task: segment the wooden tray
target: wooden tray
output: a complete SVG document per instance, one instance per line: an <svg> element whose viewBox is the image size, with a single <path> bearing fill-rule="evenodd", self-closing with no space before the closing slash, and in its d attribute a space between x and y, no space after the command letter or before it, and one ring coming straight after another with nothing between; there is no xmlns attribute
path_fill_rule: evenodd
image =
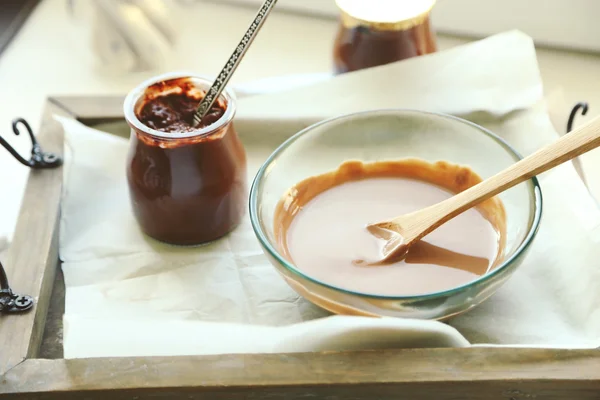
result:
<svg viewBox="0 0 600 400"><path fill-rule="evenodd" d="M37 300L33 310L25 314L0 316L0 399L211 399L351 399L358 400L411 399L509 399L600 399L600 350L565 350L496 348L426 349L288 354L195 356L182 357L103 358L70 360L62 358L62 316L64 309L64 286L58 258L58 228L63 171L59 169L31 170L6 268L11 285L15 292L34 296ZM72 116L91 126L110 121L122 120L122 97L62 97L49 99L38 138L45 151L63 154L63 133L61 125L52 119L53 114Z"/></svg>

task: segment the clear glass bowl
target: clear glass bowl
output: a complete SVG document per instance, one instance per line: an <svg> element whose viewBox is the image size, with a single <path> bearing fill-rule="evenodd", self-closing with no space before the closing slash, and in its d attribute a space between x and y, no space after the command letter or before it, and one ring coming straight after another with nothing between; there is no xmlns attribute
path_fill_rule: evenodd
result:
<svg viewBox="0 0 600 400"><path fill-rule="evenodd" d="M337 169L342 162L352 159L368 162L418 157L432 163L441 160L469 166L485 180L519 160L521 156L498 136L475 124L452 116L409 110L379 110L352 114L320 122L298 133L284 143L269 157L256 176L250 194L250 215L253 228L264 252L289 285L299 294L313 303L335 313L350 315L385 316L426 319L444 319L466 311L488 298L509 278L522 262L538 228L542 212L542 196L538 181L534 178L511 189L500 195L506 209L507 225L506 246L502 263L489 273L467 284L447 291L415 296L387 296L349 291L312 278L285 259L278 250L274 235L273 222L276 205L287 189L307 178Z"/></svg>

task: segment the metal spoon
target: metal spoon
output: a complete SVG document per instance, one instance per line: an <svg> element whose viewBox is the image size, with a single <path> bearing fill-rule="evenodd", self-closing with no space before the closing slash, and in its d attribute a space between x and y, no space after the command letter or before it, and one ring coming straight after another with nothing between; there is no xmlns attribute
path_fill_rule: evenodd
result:
<svg viewBox="0 0 600 400"><path fill-rule="evenodd" d="M370 233L386 241L383 251L383 260L369 263L371 265L379 265L399 260L406 256L411 246L428 234L453 218L482 202L514 186L591 150L600 146L600 116L590 122L555 141L499 173L472 187L446 200L434 205L412 213L397 217L391 220L367 226Z"/></svg>
<svg viewBox="0 0 600 400"><path fill-rule="evenodd" d="M197 109L193 119L193 126L196 127L201 124L203 119L219 97L237 68L237 67L265 21L267 17L277 2L277 0L266 0L258 12L250 26L233 53L211 87L207 92Z"/></svg>

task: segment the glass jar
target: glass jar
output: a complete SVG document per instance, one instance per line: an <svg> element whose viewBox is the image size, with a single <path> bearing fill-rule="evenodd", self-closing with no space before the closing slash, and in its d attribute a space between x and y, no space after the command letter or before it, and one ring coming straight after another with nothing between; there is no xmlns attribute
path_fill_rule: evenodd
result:
<svg viewBox="0 0 600 400"><path fill-rule="evenodd" d="M208 80L189 74L166 74L146 81L129 93L124 103L124 111L127 122L131 127L130 144L126 168L129 191L133 212L143 232L156 240L175 245L198 245L220 238L235 228L241 221L245 212L247 200L246 154L232 123L236 108L236 100L232 91L226 90L217 101L223 112L216 121L201 129L185 132L181 131L167 132L151 128L140 119L140 112L150 97L155 98L187 90L195 90L199 95L198 103L212 83ZM162 93L156 93L158 87Z"/></svg>
<svg viewBox="0 0 600 400"><path fill-rule="evenodd" d="M430 13L435 4L436 0L374 0L368 2L364 0L335 0L341 14L339 27L333 50L335 72L339 74L386 64L417 56L432 53L437 50L436 38L430 24Z"/></svg>

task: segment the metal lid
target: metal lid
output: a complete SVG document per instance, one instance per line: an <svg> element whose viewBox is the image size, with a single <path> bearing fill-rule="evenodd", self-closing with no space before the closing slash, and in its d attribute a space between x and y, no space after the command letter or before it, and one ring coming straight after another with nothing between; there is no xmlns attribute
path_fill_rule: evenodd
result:
<svg viewBox="0 0 600 400"><path fill-rule="evenodd" d="M367 26L380 30L406 30L422 23L426 20L437 1L435 0L336 0L336 4L342 12L342 21L346 27Z"/></svg>

